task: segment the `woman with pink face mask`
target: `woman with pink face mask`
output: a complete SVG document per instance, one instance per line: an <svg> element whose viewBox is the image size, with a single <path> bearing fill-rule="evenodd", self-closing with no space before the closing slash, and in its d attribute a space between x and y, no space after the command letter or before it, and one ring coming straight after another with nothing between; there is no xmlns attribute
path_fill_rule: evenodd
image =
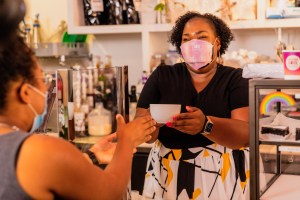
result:
<svg viewBox="0 0 300 200"><path fill-rule="evenodd" d="M0 7L0 125L0 199L7 200L42 199L100 199L119 200L123 198L126 193L131 174L133 153L138 145L147 141L151 138L151 133L156 129L155 122L150 115L136 119L126 124L121 114L116 116L117 124L117 131L103 138L84 153L66 140L33 133L42 124L47 108L47 89L49 80L44 74L32 50L25 43L18 29L20 21L25 15L25 4L23 0L0 0ZM100 164L107 164L105 169L98 168ZM118 139L117 143L112 141Z"/></svg>
<svg viewBox="0 0 300 200"><path fill-rule="evenodd" d="M149 105L157 103L162 104L181 104L181 113L173 117L172 121L160 125L152 134L151 142L155 142L148 159L143 195L149 198L160 199L227 199L249 199L249 173L248 146L249 141L248 120L248 80L242 77L242 70L222 65L220 57L227 49L229 44L233 39L233 35L227 25L220 19L210 14L200 14L196 12L188 12L177 20L171 32L169 41L174 45L182 56L184 62L169 66L159 66L151 75L145 85L138 101L136 117L145 115L149 113Z"/></svg>

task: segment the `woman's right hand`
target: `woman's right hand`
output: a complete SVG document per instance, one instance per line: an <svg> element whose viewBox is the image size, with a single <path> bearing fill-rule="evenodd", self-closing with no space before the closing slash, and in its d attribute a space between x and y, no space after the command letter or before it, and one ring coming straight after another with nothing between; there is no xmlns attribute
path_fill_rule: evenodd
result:
<svg viewBox="0 0 300 200"><path fill-rule="evenodd" d="M141 144L150 140L151 138L151 133L155 131L156 127L155 128L156 123L151 117L151 115L148 115L141 117L136 118L132 121L126 124L122 115L118 114L116 117L117 121L117 136L119 141L123 141L127 140L128 141L132 144L134 148Z"/></svg>

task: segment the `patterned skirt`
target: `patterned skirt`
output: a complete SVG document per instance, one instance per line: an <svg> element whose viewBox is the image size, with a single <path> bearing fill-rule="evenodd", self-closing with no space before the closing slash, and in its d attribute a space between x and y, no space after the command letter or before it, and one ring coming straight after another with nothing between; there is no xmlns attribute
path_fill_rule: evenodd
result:
<svg viewBox="0 0 300 200"><path fill-rule="evenodd" d="M192 199L193 200L247 200L250 198L249 189L249 180L250 176L249 167L249 149L232 150L220 145L214 144L204 147L200 147L185 149L171 149L164 147L158 140L150 152L147 165L143 196L151 199L180 200Z"/></svg>

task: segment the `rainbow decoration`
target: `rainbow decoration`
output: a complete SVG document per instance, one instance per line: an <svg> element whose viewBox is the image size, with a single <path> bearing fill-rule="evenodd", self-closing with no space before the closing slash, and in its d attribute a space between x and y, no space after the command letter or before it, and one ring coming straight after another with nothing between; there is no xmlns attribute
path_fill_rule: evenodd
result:
<svg viewBox="0 0 300 200"><path fill-rule="evenodd" d="M285 93L281 92L273 92L275 93L271 93L264 97L260 105L260 113L263 114L269 113L272 109L272 105L275 103L279 102L286 106L291 106L295 104L295 100L292 97Z"/></svg>

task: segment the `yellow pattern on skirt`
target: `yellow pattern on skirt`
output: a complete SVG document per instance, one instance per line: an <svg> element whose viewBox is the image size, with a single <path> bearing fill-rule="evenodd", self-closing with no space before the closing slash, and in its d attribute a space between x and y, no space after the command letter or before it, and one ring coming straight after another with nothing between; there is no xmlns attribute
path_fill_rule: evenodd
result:
<svg viewBox="0 0 300 200"><path fill-rule="evenodd" d="M186 200L190 199L195 200L247 200L250 198L249 191L249 180L250 176L249 167L249 151L247 148L241 150L244 156L244 172L246 179L243 183L240 179L240 176L236 174L235 165L232 150L222 146L215 144L210 145L206 147L200 147L185 149L171 149L164 147L158 140L150 152L147 165L143 195L144 196L151 199L180 200Z"/></svg>

